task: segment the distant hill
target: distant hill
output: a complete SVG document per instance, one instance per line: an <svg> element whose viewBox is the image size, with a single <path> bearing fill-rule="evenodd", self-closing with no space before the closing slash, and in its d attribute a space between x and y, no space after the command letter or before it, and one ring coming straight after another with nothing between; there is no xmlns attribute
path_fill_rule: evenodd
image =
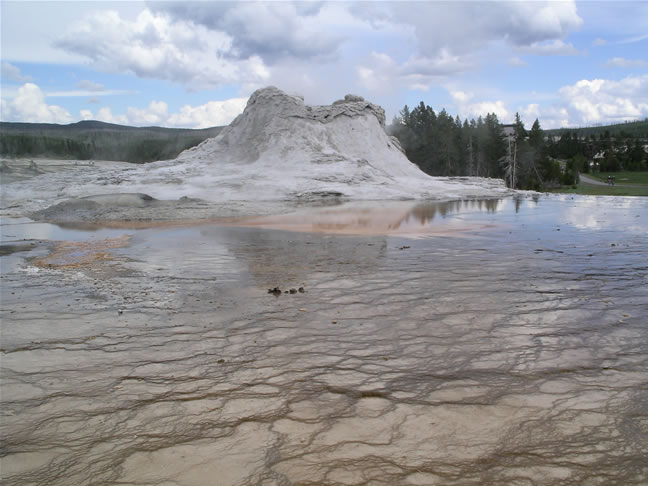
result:
<svg viewBox="0 0 648 486"><path fill-rule="evenodd" d="M621 137L625 138L629 136L635 138L648 139L648 119L643 120L607 125L594 126L577 128L565 128L545 130L545 134L550 135L561 135L566 132L576 133L582 137L593 135L597 137L605 134L606 130L611 137Z"/></svg>
<svg viewBox="0 0 648 486"><path fill-rule="evenodd" d="M86 160L90 159L124 161L141 163L175 158L182 151L198 144L208 138L215 137L224 127L215 127L203 129L181 129L158 127L132 127L96 121L82 121L67 125L36 123L24 123L0 122L0 156L7 158L24 157L41 157Z"/></svg>

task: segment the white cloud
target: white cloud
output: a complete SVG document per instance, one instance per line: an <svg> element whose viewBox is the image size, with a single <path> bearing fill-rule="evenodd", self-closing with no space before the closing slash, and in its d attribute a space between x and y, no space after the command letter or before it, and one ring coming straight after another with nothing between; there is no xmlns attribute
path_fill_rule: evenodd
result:
<svg viewBox="0 0 648 486"><path fill-rule="evenodd" d="M165 79L197 87L214 87L229 83L258 82L268 79L269 73L260 56L236 57L231 38L227 33L214 31L190 21L175 21L166 13L154 13L145 8L134 20L123 19L117 11L103 11L87 16L62 35L56 43L57 47L89 59L94 67L107 71L132 73L141 78Z"/></svg>
<svg viewBox="0 0 648 486"><path fill-rule="evenodd" d="M94 90L77 90L55 91L49 91L45 92L45 97L85 97L121 95L130 94L138 94L138 91L126 90L105 90L100 91Z"/></svg>
<svg viewBox="0 0 648 486"><path fill-rule="evenodd" d="M2 61L1 66L1 78L11 81L24 83L32 80L31 76L22 75L21 71L18 67L13 65L6 61Z"/></svg>
<svg viewBox="0 0 648 486"><path fill-rule="evenodd" d="M562 87L559 92L570 114L569 122L573 125L583 125L597 123L617 122L636 119L648 116L648 75L626 77L619 81L602 79L582 80L572 85Z"/></svg>
<svg viewBox="0 0 648 486"><path fill-rule="evenodd" d="M505 101L501 100L491 101L486 100L482 101L472 101L475 97L474 93L453 89L448 90L454 102L459 115L462 119L482 117L489 113L495 113L501 123L508 123L512 118L511 112L507 109Z"/></svg>
<svg viewBox="0 0 648 486"><path fill-rule="evenodd" d="M128 107L124 114L114 115L110 107L101 107L94 116L91 110L81 110L81 119L96 119L105 122L136 126L158 126L192 128L203 128L227 125L239 114L244 110L248 98L235 98L222 101L213 101L197 106L184 105L177 113L169 113L167 103L163 101L151 101L148 106L144 108Z"/></svg>
<svg viewBox="0 0 648 486"><path fill-rule="evenodd" d="M151 8L170 14L174 19L184 22L191 22L206 28L213 32L226 33L232 40L233 53L243 58L256 55L261 57L265 62L273 63L278 59L289 57L304 59L318 59L334 57L343 39L342 35L334 33L321 14L331 6L319 2L159 2L151 4Z"/></svg>
<svg viewBox="0 0 648 486"><path fill-rule="evenodd" d="M593 46L596 47L604 46L608 44L608 42L606 39L600 38L596 38L592 43Z"/></svg>
<svg viewBox="0 0 648 486"><path fill-rule="evenodd" d="M90 110L82 110L81 113L82 118L86 120L96 120L103 121L108 123L112 123L125 125L129 124L128 118L124 115L114 116L110 107L103 107L98 110L97 115L93 115Z"/></svg>
<svg viewBox="0 0 648 486"><path fill-rule="evenodd" d="M398 67L395 61L389 55L382 53L372 52L364 66L363 64L356 67L356 72L358 81L361 86L372 93L384 93L390 90L396 82L398 77Z"/></svg>
<svg viewBox="0 0 648 486"><path fill-rule="evenodd" d="M18 89L16 94L11 100L2 100L2 110L1 117L3 121L54 123L70 123L73 119L69 112L60 106L52 105L48 105L45 101L45 97L43 93L37 85L32 83L26 83Z"/></svg>
<svg viewBox="0 0 648 486"><path fill-rule="evenodd" d="M211 101L202 105L195 106L185 105L178 112L170 113L166 102L153 100L145 108L128 107L124 113L114 114L110 106L103 106L95 112L89 109L80 109L79 116L75 117L62 107L54 105L50 105L45 102L45 95L37 85L32 83L27 83L18 89L13 97L1 100L1 120L13 122L33 122L65 124L80 120L97 120L124 125L141 126L159 126L193 128L202 128L227 125L239 114L244 110L248 98L234 98L222 101Z"/></svg>
<svg viewBox="0 0 648 486"><path fill-rule="evenodd" d="M81 110L80 112L80 116L82 120L91 120L93 119L93 115L91 111L89 110Z"/></svg>
<svg viewBox="0 0 648 486"><path fill-rule="evenodd" d="M467 92L459 90L450 90L449 92L453 100L457 103L461 105L467 104L475 95L471 92Z"/></svg>
<svg viewBox="0 0 648 486"><path fill-rule="evenodd" d="M530 103L524 107L520 107L518 111L527 129L530 129L535 119L538 119L543 129L549 129L569 126L569 114L566 108L557 105L542 107L536 103Z"/></svg>
<svg viewBox="0 0 648 486"><path fill-rule="evenodd" d="M431 84L440 82L451 76L477 68L478 62L477 52L485 50L498 43L513 47L515 51L532 55L575 55L577 51L572 44L563 40L571 31L579 28L583 22L577 12L575 1L555 2L551 1L533 2L494 2L472 1L468 2L394 2L375 4L353 4L350 8L357 17L369 20L377 31L388 27L394 30L401 28L401 45L414 45L414 51L406 62L396 61L398 74L389 76L384 69L363 62L358 70L364 85L372 84L366 80L389 77L393 81L402 81L411 89L428 89ZM509 60L512 65L521 66L526 64L517 56Z"/></svg>
<svg viewBox="0 0 648 486"><path fill-rule="evenodd" d="M648 66L648 61L640 59L628 59L620 57L615 57L608 60L605 65L608 67L631 68L640 68Z"/></svg>
<svg viewBox="0 0 648 486"><path fill-rule="evenodd" d="M530 45L522 47L519 50L527 54L542 56L553 56L557 55L564 56L578 55L578 50L570 43L566 43L560 39L555 39L555 40L544 42L536 42Z"/></svg>
<svg viewBox="0 0 648 486"><path fill-rule="evenodd" d="M77 21L85 15L95 12L101 7L97 1L2 1L1 5L2 23L2 59L12 62L43 63L48 65L59 64L71 65L84 63L85 59L79 56L68 53L53 46L54 42L68 26ZM120 11L123 15L132 16L139 10L143 9L144 3L133 0L112 2L111 7Z"/></svg>
<svg viewBox="0 0 648 486"><path fill-rule="evenodd" d="M411 58L402 65L400 69L400 74L407 76L415 75L432 78L441 77L464 72L472 68L474 64L465 57L461 57L453 54L446 48L440 50L437 56L433 57L417 57Z"/></svg>
<svg viewBox="0 0 648 486"><path fill-rule="evenodd" d="M384 53L372 52L370 58L364 63L356 67L357 77L361 86L373 93L383 93L391 90L397 85L403 84L412 90L427 91L432 84L443 80L452 75L461 73L472 69L473 65L465 58L451 54L448 50L442 49L436 58L420 57L411 57L400 65L388 55Z"/></svg>
<svg viewBox="0 0 648 486"><path fill-rule="evenodd" d="M168 119L168 126L199 128L227 125L244 110L247 102L247 98L235 98L219 102L212 101L200 106L194 107L186 105L181 108L179 113L171 115Z"/></svg>
<svg viewBox="0 0 648 486"><path fill-rule="evenodd" d="M413 26L421 55L434 56L440 49L445 48L455 53L465 53L486 47L489 43L502 40L514 46L530 46L534 44L563 38L571 31L580 27L583 21L578 14L575 1L554 2L550 1L526 2L493 2L475 1L470 2L395 2L390 4L391 12L383 10L367 9L367 15L375 17L379 15L391 21ZM357 7L361 12L362 4Z"/></svg>
<svg viewBox="0 0 648 486"><path fill-rule="evenodd" d="M128 123L137 126L156 126L165 125L169 116L168 113L168 106L166 102L152 100L146 108L142 109L131 107L127 108L127 115Z"/></svg>
<svg viewBox="0 0 648 486"><path fill-rule="evenodd" d="M575 54L575 48L562 39L583 24L573 0L560 1L514 2L395 2L373 3L305 2L154 2L132 19L127 19L115 11L96 12L66 31L55 45L69 53L85 57L96 67L106 70L129 72L141 77L171 80L195 88L233 84L255 87L276 82L293 70L286 64L295 62L307 73L330 61L340 62L343 56L352 56L347 63L359 83L373 92L393 90L399 82L413 89L426 90L433 84L476 67L478 63L476 53L502 43L535 55ZM390 45L389 55L396 65L385 68L358 61L377 42ZM321 90L328 81L319 79L317 83ZM392 84L380 88L378 80ZM515 57L512 62L520 66L523 62Z"/></svg>
<svg viewBox="0 0 648 486"><path fill-rule="evenodd" d="M643 41L644 40L648 39L648 34L643 34L626 38L625 38L617 42L617 44L629 44Z"/></svg>
<svg viewBox="0 0 648 486"><path fill-rule="evenodd" d="M519 113L525 125L529 125L529 120L534 120L540 117L540 113L539 104L535 103L532 103L527 105L524 109L518 110Z"/></svg>
<svg viewBox="0 0 648 486"><path fill-rule="evenodd" d="M533 102L518 107L518 111L528 128L533 121L538 117L542 127L548 129L553 128L589 126L593 124L608 124L648 117L648 75L627 77L619 81L603 79L581 80L571 85L563 86L552 99L547 98L540 103Z"/></svg>
<svg viewBox="0 0 648 486"><path fill-rule="evenodd" d="M82 80L77 84L77 88L88 91L104 91L104 85L90 80Z"/></svg>
<svg viewBox="0 0 648 486"><path fill-rule="evenodd" d="M510 8L510 17L503 22L503 27L515 45L527 45L550 40L562 39L569 31L577 29L584 23L577 12L576 3L572 1L564 1L558 2L546 1L544 2L513 2L503 9Z"/></svg>
<svg viewBox="0 0 648 486"><path fill-rule="evenodd" d="M488 113L495 113L497 116L500 122L505 123L509 122L513 116L508 109L507 109L503 100L497 100L495 101L484 101L470 104L460 107L460 113L462 118L483 116Z"/></svg>

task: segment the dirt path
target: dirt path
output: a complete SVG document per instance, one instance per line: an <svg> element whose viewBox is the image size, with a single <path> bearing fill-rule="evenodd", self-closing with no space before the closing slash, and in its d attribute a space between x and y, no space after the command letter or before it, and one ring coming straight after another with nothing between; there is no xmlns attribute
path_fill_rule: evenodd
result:
<svg viewBox="0 0 648 486"><path fill-rule="evenodd" d="M580 182L584 184L588 185L607 186L608 184L605 182L600 181L594 178L587 176L583 174L579 174ZM621 184L616 184L615 182L614 186L617 187L637 187L637 185Z"/></svg>

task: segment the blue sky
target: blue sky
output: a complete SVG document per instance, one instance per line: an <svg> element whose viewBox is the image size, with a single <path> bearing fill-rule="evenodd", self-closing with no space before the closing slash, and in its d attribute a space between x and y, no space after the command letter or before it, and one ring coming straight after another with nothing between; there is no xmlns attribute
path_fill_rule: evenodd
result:
<svg viewBox="0 0 648 486"><path fill-rule="evenodd" d="M495 111L502 122L510 122L517 111L529 127L537 117L544 128L610 123L648 117L648 1L380 2L231 2L121 1L113 2L3 1L0 7L2 34L2 121L69 123L88 118L138 126L155 125L198 128L229 123L244 107L248 96L257 88L273 85L291 93L303 94L308 104L328 104L350 92L384 106L389 120L406 104L413 106L422 101L436 109L469 118Z"/></svg>

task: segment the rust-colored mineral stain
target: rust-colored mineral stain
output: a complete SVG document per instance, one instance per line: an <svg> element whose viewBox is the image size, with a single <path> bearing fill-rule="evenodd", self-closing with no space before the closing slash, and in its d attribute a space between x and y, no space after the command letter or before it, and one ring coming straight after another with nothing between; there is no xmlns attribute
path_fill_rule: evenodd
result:
<svg viewBox="0 0 648 486"><path fill-rule="evenodd" d="M100 262L109 261L115 259L109 250L113 249L126 247L130 242L131 237L127 234L116 238L78 242L65 241L58 243L54 250L48 255L34 261L34 264L39 267L52 268L67 268L91 265Z"/></svg>

